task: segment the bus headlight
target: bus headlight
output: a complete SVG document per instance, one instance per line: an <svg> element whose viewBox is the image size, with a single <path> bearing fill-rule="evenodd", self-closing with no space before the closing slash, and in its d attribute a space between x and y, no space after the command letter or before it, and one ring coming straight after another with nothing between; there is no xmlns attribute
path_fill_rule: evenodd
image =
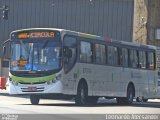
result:
<svg viewBox="0 0 160 120"><path fill-rule="evenodd" d="M58 74L55 79L56 80L60 80L62 77L62 75L60 74Z"/></svg>
<svg viewBox="0 0 160 120"><path fill-rule="evenodd" d="M47 82L48 85L51 85L52 83L56 83L57 81L61 79L62 75L60 74L58 74L55 78L55 79L48 81Z"/></svg>
<svg viewBox="0 0 160 120"><path fill-rule="evenodd" d="M16 85L14 86L18 86L18 82L12 80L12 79L9 75L9 78L8 78L11 84Z"/></svg>
<svg viewBox="0 0 160 120"><path fill-rule="evenodd" d="M10 80L11 84L12 84L16 86L18 86L18 82L12 80L11 82Z"/></svg>
<svg viewBox="0 0 160 120"><path fill-rule="evenodd" d="M52 80L48 81L47 82L48 85L52 84Z"/></svg>

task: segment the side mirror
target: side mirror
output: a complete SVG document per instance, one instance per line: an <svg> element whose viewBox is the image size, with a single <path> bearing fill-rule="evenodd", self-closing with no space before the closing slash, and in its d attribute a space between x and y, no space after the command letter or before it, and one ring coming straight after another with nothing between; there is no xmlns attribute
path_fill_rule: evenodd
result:
<svg viewBox="0 0 160 120"><path fill-rule="evenodd" d="M5 41L4 42L2 45L3 45L3 49L1 53L1 57L6 57L7 59L11 59L8 57L5 56L6 55L7 50L10 47L10 42L12 41L9 39ZM7 48L6 45L7 45ZM9 44L8 44L9 43ZM9 46L8 46L9 45Z"/></svg>
<svg viewBox="0 0 160 120"><path fill-rule="evenodd" d="M65 49L64 47L64 56L68 58L71 58L72 56L72 50L70 48L66 47Z"/></svg>

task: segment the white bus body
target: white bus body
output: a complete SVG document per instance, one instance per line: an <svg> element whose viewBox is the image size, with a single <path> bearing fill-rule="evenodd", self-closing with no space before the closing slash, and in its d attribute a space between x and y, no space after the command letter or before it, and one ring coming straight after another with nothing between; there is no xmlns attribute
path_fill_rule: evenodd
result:
<svg viewBox="0 0 160 120"><path fill-rule="evenodd" d="M132 103L133 98L138 98L140 97L144 99L160 98L160 89L158 85L156 62L156 47L152 46L142 45L133 43L116 41L114 40L93 35L82 33L66 30L47 28L48 29L40 28L32 28L23 30L15 31L11 33L11 41L13 41L12 34L22 33L27 31L32 32L39 30L51 30L60 32L60 39L62 42L62 68L57 73L51 74L55 77L42 83L35 82L26 83L22 83L29 78L28 75L25 79L25 76L17 77L16 76L12 77L12 73L10 73L10 80L9 84L10 90L10 94L31 94L31 104L38 104L40 98L39 95L51 93L56 94L60 93L62 94L75 96L76 100L76 103L82 105L88 103L94 103L100 97L113 98L117 98L117 103ZM36 80L43 78L34 76L34 75L38 74L36 70L31 70L27 73L29 76L29 72ZM37 34L37 36L35 32L33 37L44 37ZM21 83L17 81L22 81L19 79L23 79L24 81ZM23 44L19 43L18 42L23 48ZM18 80L14 81L15 77ZM134 61L137 64L133 64ZM134 60L133 62L130 60Z"/></svg>

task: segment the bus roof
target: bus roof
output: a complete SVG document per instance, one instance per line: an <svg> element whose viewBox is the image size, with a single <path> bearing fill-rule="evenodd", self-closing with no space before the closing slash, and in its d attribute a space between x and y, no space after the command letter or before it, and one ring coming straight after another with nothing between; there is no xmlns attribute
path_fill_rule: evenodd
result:
<svg viewBox="0 0 160 120"><path fill-rule="evenodd" d="M71 35L81 36L82 37L94 39L103 40L101 41L116 43L125 45L130 46L136 47L140 47L152 49L156 49L158 47L151 45L146 45L137 43L122 41L116 40L111 38L103 37L91 34L84 33L82 32L78 32L64 29L54 28L26 28L28 29L23 29L12 31L11 34L15 32L27 31L32 30L56 30L58 31L67 33Z"/></svg>

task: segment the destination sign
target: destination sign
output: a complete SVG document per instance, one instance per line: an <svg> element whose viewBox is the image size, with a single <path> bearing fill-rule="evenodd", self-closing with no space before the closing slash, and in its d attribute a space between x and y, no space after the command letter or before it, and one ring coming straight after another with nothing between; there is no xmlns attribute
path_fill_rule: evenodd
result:
<svg viewBox="0 0 160 120"><path fill-rule="evenodd" d="M25 33L20 33L18 34L18 38L21 39L34 38L54 38L55 37L55 33L53 32L32 32L28 33L24 32Z"/></svg>

